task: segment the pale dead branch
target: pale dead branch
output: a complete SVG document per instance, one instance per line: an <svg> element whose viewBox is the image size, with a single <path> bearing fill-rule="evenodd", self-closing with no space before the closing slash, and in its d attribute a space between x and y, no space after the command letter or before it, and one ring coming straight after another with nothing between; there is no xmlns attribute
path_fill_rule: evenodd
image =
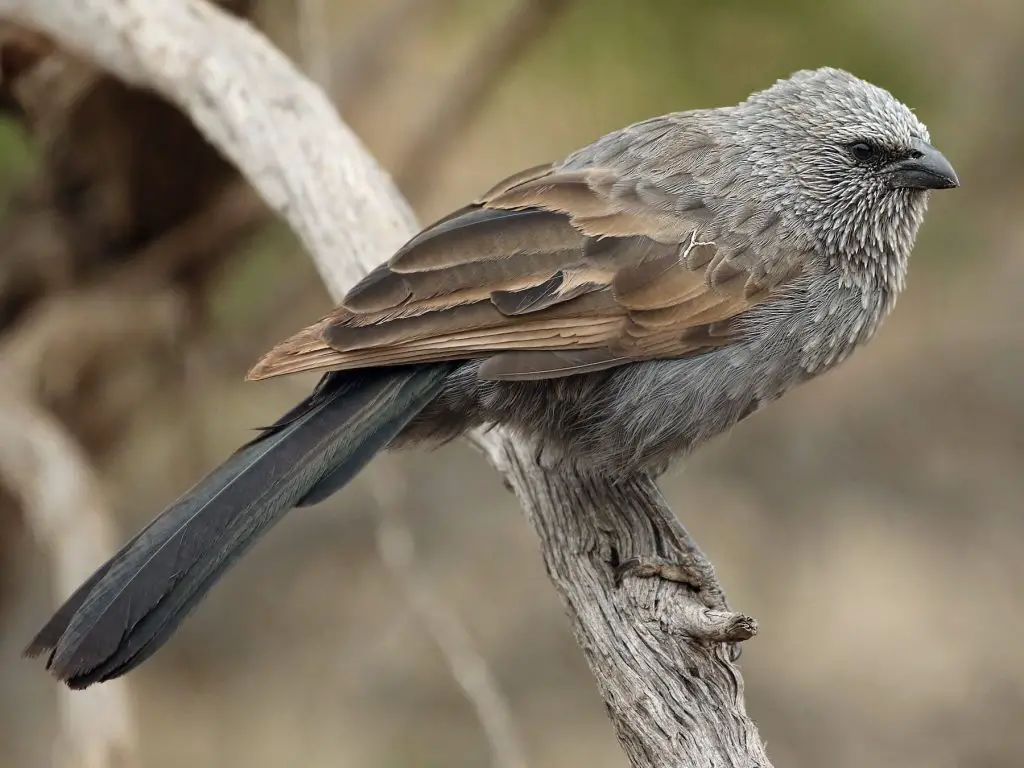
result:
<svg viewBox="0 0 1024 768"><path fill-rule="evenodd" d="M39 304L19 325L16 332L6 335L0 342L0 375L7 389L17 388L32 400L43 395L47 400L59 398L74 388L84 367L105 356L122 353L126 349L144 349L154 342L170 344L183 323L181 300L172 293L130 293L96 290L53 299Z"/></svg>
<svg viewBox="0 0 1024 768"><path fill-rule="evenodd" d="M209 254L218 239L231 236L268 215L265 203L243 183L225 191L210 209L142 250L100 287L85 288L40 302L0 340L0 459L0 480L13 493L21 513L50 563L55 603L59 603L116 549L121 537L87 457L70 433L40 403L58 402L73 395L87 371L115 357L173 345L186 323L182 298L164 287L171 272ZM114 685L97 687L79 695L63 687L57 691L61 723L55 765L70 768L128 768L139 763L129 680L117 680ZM82 89L52 91L41 78L46 71L72 59L54 50L47 53L19 82L21 96L51 91L47 105L23 101L30 114L55 125L62 110L69 108ZM98 71L86 65L71 80L86 89ZM102 408L93 408L90 416L103 423ZM113 395L124 409L123 393Z"/></svg>
<svg viewBox="0 0 1024 768"><path fill-rule="evenodd" d="M96 294L45 302L0 344L0 381L5 382L0 394L0 482L13 493L24 519L49 560L54 601L57 605L115 550L120 538L103 492L84 452L56 419L37 403L37 397L55 398L74 387L84 365L114 349L172 334L179 315L177 303L169 296L118 297ZM61 768L129 768L140 763L129 680L116 680L114 685L97 687L80 696L62 686L57 692L61 719L55 764Z"/></svg>
<svg viewBox="0 0 1024 768"><path fill-rule="evenodd" d="M623 748L634 766L770 766L757 731L745 711L742 681L725 644L752 636L753 620L728 610L708 563L688 537L649 478L613 486L593 478L551 473L536 465L534 448L498 431L474 438L519 498L537 532L552 581L567 607L576 637L591 668ZM182 108L211 142L235 162L272 207L285 217L311 253L335 298L417 229L407 203L335 112L326 97L259 33L199 0L0 0L0 12L43 32L129 82L155 89ZM615 562L652 553L686 562L690 570L706 574L701 600L684 587L655 580L628 579L619 587L614 580Z"/></svg>
<svg viewBox="0 0 1024 768"><path fill-rule="evenodd" d="M0 479L17 497L33 535L47 553L51 566L55 601L59 603L117 548L118 536L105 498L84 454L56 420L25 397L9 391L0 391ZM58 695L62 722L56 764L62 768L129 768L138 764L137 734L129 681L124 679L77 694L61 686Z"/></svg>

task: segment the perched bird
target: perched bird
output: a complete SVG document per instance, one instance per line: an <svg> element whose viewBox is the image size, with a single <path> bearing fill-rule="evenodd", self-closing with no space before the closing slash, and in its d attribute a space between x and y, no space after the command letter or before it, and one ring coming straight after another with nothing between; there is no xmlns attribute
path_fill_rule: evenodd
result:
<svg viewBox="0 0 1024 768"><path fill-rule="evenodd" d="M48 652L48 669L74 689L119 676L151 657L227 568L291 508L318 502L344 486L380 449L441 442L481 425L506 426L541 447L545 460L603 476L654 473L807 379L831 369L872 336L898 298L930 190L958 187L958 177L913 112L887 92L839 69L798 72L734 106L663 115L620 129L555 163L529 169L500 182L478 200L426 228L356 286L332 313L271 350L249 373L250 380L316 369L327 372L313 393L166 509L67 600L27 649L29 656Z"/></svg>

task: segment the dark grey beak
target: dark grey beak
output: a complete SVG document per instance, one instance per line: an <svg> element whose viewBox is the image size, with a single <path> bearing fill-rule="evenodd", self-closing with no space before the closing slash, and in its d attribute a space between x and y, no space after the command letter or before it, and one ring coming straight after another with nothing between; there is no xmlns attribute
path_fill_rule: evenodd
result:
<svg viewBox="0 0 1024 768"><path fill-rule="evenodd" d="M889 182L893 188L926 189L946 189L958 187L960 183L957 174L947 159L936 149L924 141L917 141L911 156L894 162L888 166Z"/></svg>

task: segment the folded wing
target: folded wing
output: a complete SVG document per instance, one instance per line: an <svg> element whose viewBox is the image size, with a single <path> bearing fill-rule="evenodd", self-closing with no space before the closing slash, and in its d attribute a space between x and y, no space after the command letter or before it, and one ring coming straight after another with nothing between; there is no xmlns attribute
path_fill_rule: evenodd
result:
<svg viewBox="0 0 1024 768"><path fill-rule="evenodd" d="M726 221L692 194L675 206L671 186L679 186L680 173L661 187L616 168L563 169L543 165L510 177L476 202L431 225L355 286L336 309L315 324L276 346L248 374L252 380L307 370L339 370L486 357L479 375L492 379L523 380L570 375L652 358L684 356L729 343L734 337L734 320L800 271L804 253L793 244L781 245L774 231L779 217L763 210L732 211Z"/></svg>

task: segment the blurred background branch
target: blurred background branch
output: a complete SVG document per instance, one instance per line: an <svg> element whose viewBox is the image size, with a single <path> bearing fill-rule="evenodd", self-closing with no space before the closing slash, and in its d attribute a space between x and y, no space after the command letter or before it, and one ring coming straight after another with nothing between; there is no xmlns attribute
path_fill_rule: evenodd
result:
<svg viewBox="0 0 1024 768"><path fill-rule="evenodd" d="M446 5L445 0L391 0L374 4L371 18L350 35L337 57L336 76L332 78L334 83L331 91L338 102L346 106L361 101L389 72L389 57L394 55L395 49L412 31L421 26Z"/></svg>
<svg viewBox="0 0 1024 768"><path fill-rule="evenodd" d="M109 506L86 456L54 418L20 394L0 390L0 481L15 494L32 534L50 558L54 605L58 604L91 574L95 566L118 548L118 537ZM124 679L77 694L63 687L58 694L62 725L55 764L61 768L130 768L139 765L137 728L132 708L129 680ZM8 382L9 369L3 369L3 379Z"/></svg>
<svg viewBox="0 0 1024 768"><path fill-rule="evenodd" d="M407 604L430 634L451 669L452 675L474 708L491 750L491 764L496 768L527 768L528 764L514 718L495 677L461 620L424 575L423 569L417 562L413 534L403 518L402 510L411 506L406 483L385 461L383 466L371 467L371 481L379 519L376 532L377 548L383 563L390 571Z"/></svg>
<svg viewBox="0 0 1024 768"><path fill-rule="evenodd" d="M421 122L418 130L412 138L396 173L397 182L407 198L416 204L431 192L431 178L434 172L447 161L448 154L464 135L474 116L500 81L522 57L548 30L568 5L567 0L514 0L503 17L481 36L478 44L463 61L458 63L446 86L436 95L433 108Z"/></svg>
<svg viewBox="0 0 1024 768"><path fill-rule="evenodd" d="M514 720L494 677L456 612L448 605L417 564L413 534L403 520L402 509L408 505L409 497L405 480L386 457L380 457L367 469L376 513L376 545L383 565L390 571L406 605L433 639L450 668L453 678L474 708L489 744L493 768L528 768ZM330 28L325 0L299 0L297 9L299 30L306 30L302 47L307 75L328 93L336 93L329 40L322 31ZM377 18L368 34L377 38L378 50L382 47L381 24L388 30L394 22L395 9L387 9L384 19ZM351 57L346 64L353 69L363 69L363 61ZM415 10L400 2L396 7L408 14Z"/></svg>

